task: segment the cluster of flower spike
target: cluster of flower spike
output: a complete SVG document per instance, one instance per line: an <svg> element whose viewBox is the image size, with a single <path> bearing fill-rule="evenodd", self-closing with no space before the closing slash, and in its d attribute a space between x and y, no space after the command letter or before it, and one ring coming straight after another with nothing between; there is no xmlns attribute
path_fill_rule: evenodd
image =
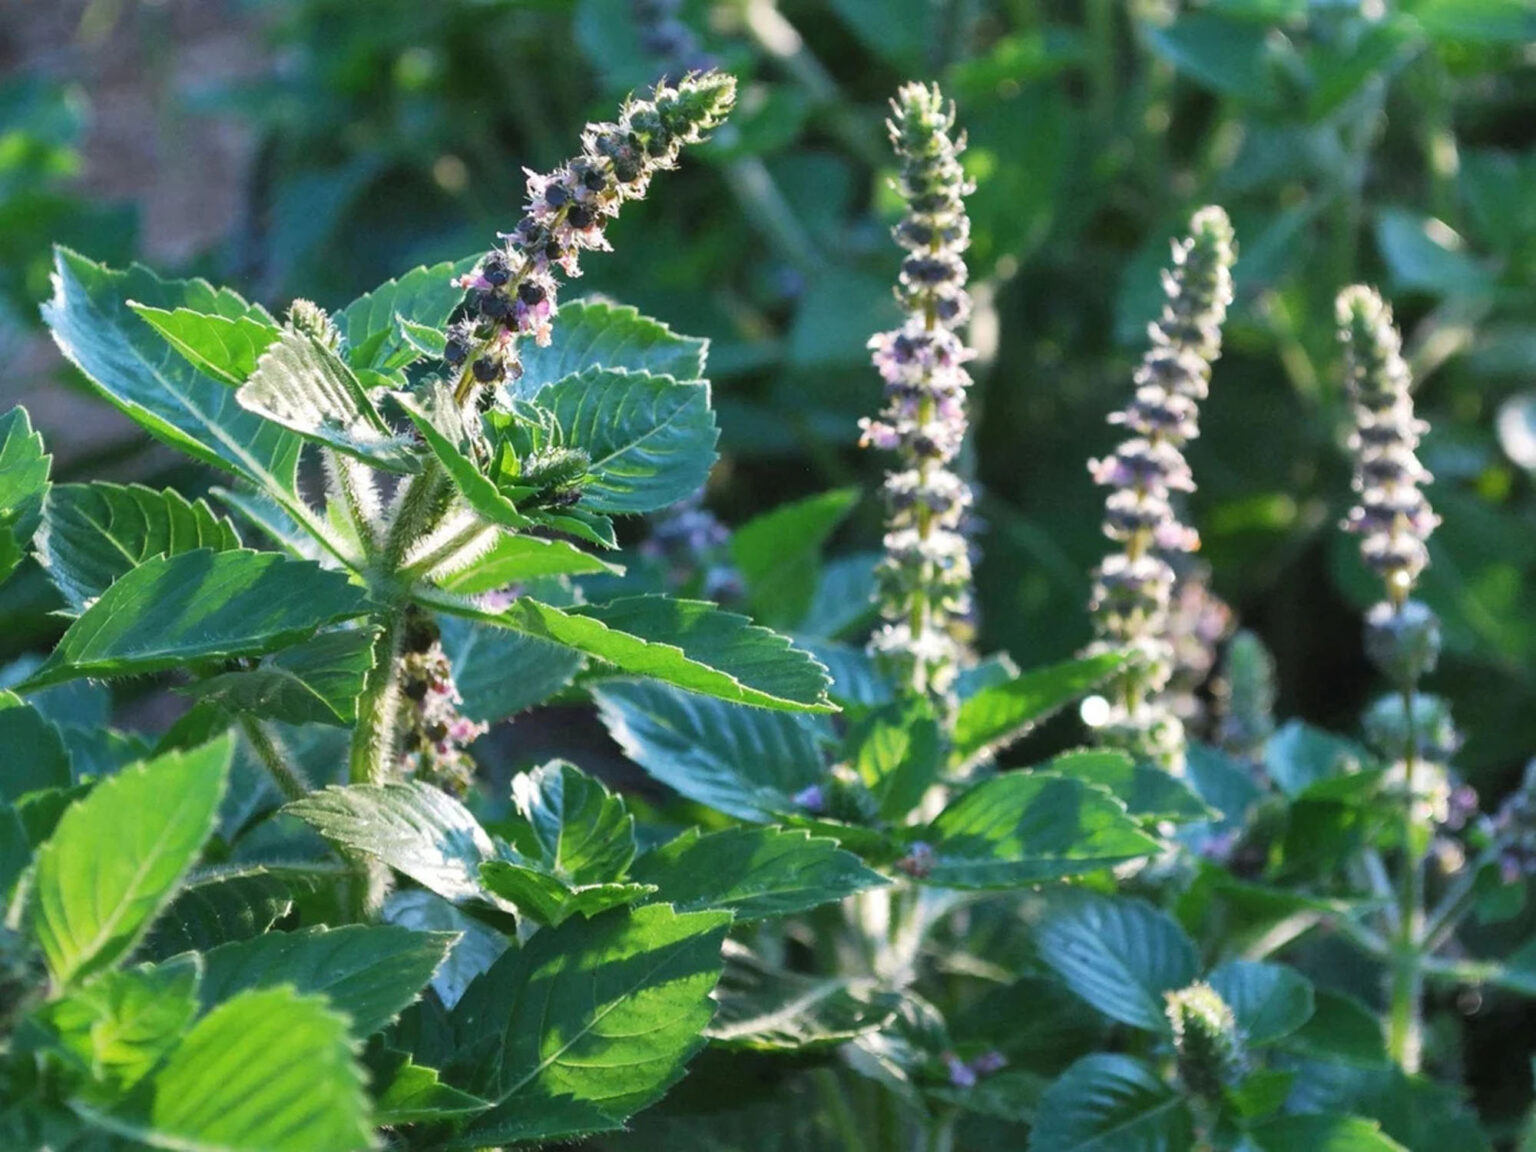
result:
<svg viewBox="0 0 1536 1152"><path fill-rule="evenodd" d="M1117 685L1099 738L1177 770L1184 742L1181 723L1159 695L1171 676L1170 603L1176 573L1165 555L1192 552L1200 546L1197 533L1177 518L1174 494L1192 491L1195 484L1181 448L1198 434L1198 403L1207 396L1212 362L1220 356L1221 326L1232 297L1233 231L1224 210L1213 206L1200 209L1192 218L1190 236L1173 244L1173 267L1162 275L1166 299L1160 318L1149 327L1151 345L1136 373L1134 399L1109 419L1132 433L1109 457L1089 462L1094 481L1112 489L1106 500L1105 534L1121 548L1104 559L1095 572L1090 608L1097 636L1096 649L1130 650L1134 660Z"/></svg>
<svg viewBox="0 0 1536 1152"><path fill-rule="evenodd" d="M1179 1076L1188 1090L1194 1095L1207 1100L1217 1100L1243 1077L1247 1069L1246 1045L1231 1008L1207 982L1196 982L1188 987L1165 994L1166 1012L1173 1038Z"/></svg>
<svg viewBox="0 0 1536 1152"><path fill-rule="evenodd" d="M917 690L942 697L948 692L958 668L970 657L971 559L961 525L973 498L969 487L951 468L966 433L965 392L971 380L963 365L972 355L956 331L970 316L965 253L970 229L962 198L971 190L958 159L965 142L953 136L954 112L936 88L911 83L898 91L888 129L901 166L897 186L908 208L893 234L905 251L896 296L907 315L902 326L871 339L872 361L883 379L885 405L878 418L861 420L861 444L899 453L899 463L884 483L888 509L885 556L878 573L880 606L885 623L871 642L872 650Z"/></svg>
<svg viewBox="0 0 1536 1152"><path fill-rule="evenodd" d="M1408 367L1401 356L1401 339L1392 321L1391 309L1374 290L1358 284L1343 290L1337 298L1337 317L1346 351L1346 379L1355 410L1355 424L1349 445L1355 457L1354 486L1359 497L1344 526L1362 537L1362 554L1368 566L1384 579L1391 604L1402 605L1428 562L1427 540L1439 521L1419 487L1431 479L1415 453L1427 425L1415 418Z"/></svg>
<svg viewBox="0 0 1536 1152"><path fill-rule="evenodd" d="M466 718L459 710L462 703L447 655L443 650L437 628L426 615L412 611L407 618L400 662L400 683L404 701L397 715L400 755L399 776L428 781L457 794L463 794L472 783L475 766L467 747L488 730L488 725Z"/></svg>
<svg viewBox="0 0 1536 1152"><path fill-rule="evenodd" d="M682 147L698 142L725 117L734 102L735 78L717 71L686 76L675 86L659 82L646 99L631 99L623 105L617 122L590 124L583 133L581 154L549 174L528 173L528 203L522 221L457 284L467 290L463 317L448 329L444 360L460 375L455 397L462 403L478 388L490 388L521 373L517 341L530 336L540 344L548 344L561 273L570 278L580 275L579 257L583 251L609 249L603 231L625 202L642 197L656 171L674 167Z"/></svg>

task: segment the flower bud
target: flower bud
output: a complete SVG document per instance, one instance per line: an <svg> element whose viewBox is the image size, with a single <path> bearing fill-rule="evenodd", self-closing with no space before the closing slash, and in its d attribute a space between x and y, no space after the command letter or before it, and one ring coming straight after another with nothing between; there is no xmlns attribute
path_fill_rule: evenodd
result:
<svg viewBox="0 0 1536 1152"><path fill-rule="evenodd" d="M1461 738L1454 725L1448 704L1438 696L1418 692L1412 696L1410 712L1399 694L1394 693L1380 698L1363 717L1367 741L1384 756L1394 759L1403 758L1411 739L1416 758L1436 763L1446 763L1461 745Z"/></svg>
<svg viewBox="0 0 1536 1152"><path fill-rule="evenodd" d="M1441 646L1439 620L1429 608L1417 600L1409 600L1396 607L1388 601L1378 602L1366 615L1365 650L1379 671L1395 684L1412 684L1435 669Z"/></svg>
<svg viewBox="0 0 1536 1152"><path fill-rule="evenodd" d="M1231 1008L1207 982L1197 982L1181 990L1165 993L1166 1013L1172 1030L1178 1073L1186 1089L1195 1096L1210 1101L1219 1100L1227 1089L1238 1084L1249 1070L1245 1043Z"/></svg>

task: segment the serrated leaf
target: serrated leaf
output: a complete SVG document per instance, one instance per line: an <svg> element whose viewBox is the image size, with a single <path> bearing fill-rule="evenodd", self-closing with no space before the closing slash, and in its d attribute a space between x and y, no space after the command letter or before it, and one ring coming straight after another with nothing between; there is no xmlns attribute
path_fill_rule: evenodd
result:
<svg viewBox="0 0 1536 1152"><path fill-rule="evenodd" d="M488 969L509 946L508 939L491 927L467 916L446 900L423 888L394 892L385 901L381 916L386 922L421 932L438 934L449 933L456 937L445 958L431 978L431 985L446 1008L452 1009L475 978Z"/></svg>
<svg viewBox="0 0 1536 1152"><path fill-rule="evenodd" d="M858 857L839 848L835 840L812 837L804 831L770 827L726 830L702 835L694 828L637 859L629 872L632 880L657 886L659 897L680 910L721 909L744 921L801 912L887 882L886 878L864 866Z"/></svg>
<svg viewBox="0 0 1536 1152"><path fill-rule="evenodd" d="M1110 1018L1144 1030L1161 1033L1168 1031L1163 993L1187 987L1199 972L1194 947L1179 925L1164 913L1138 900L1082 894L1051 909L1038 928L1035 941L1041 960L1055 971L1071 990Z"/></svg>
<svg viewBox="0 0 1536 1152"><path fill-rule="evenodd" d="M878 1030L892 1019L901 1001L900 993L880 990L875 981L809 977L774 968L739 944L726 942L726 965L715 995L718 1008L706 1034L713 1044L732 1049L792 1053L835 1046L861 1035Z"/></svg>
<svg viewBox="0 0 1536 1152"><path fill-rule="evenodd" d="M469 565L434 581L446 591L461 595L474 595L502 589L531 580L566 575L604 574L621 575L624 569L582 550L570 542L518 534L501 533L489 550Z"/></svg>
<svg viewBox="0 0 1536 1152"><path fill-rule="evenodd" d="M484 624L446 615L439 618L443 646L453 668L455 683L463 699L462 712L471 718L492 724L539 704L571 682L584 664L582 655L560 645Z"/></svg>
<svg viewBox="0 0 1536 1152"><path fill-rule="evenodd" d="M174 752L129 768L97 785L89 795L64 814L52 836L38 853L30 907L33 934L56 981L66 986L127 956L159 909L167 902L212 831L232 759L233 744L227 737L190 752Z"/></svg>
<svg viewBox="0 0 1536 1152"><path fill-rule="evenodd" d="M549 386L536 395L536 403L553 413L563 434L563 446L584 450L590 457L589 478L582 488L581 507L601 513L639 513L657 510L686 498L703 486L715 459L717 433L708 384L610 368L591 368Z"/></svg>
<svg viewBox="0 0 1536 1152"><path fill-rule="evenodd" d="M361 1068L356 1063L346 1017L330 1009L323 997L300 995L289 987L246 992L216 1008L195 1025L153 1079L154 1097L144 1137L151 1143L185 1152L355 1152L375 1146Z"/></svg>
<svg viewBox="0 0 1536 1152"><path fill-rule="evenodd" d="M373 856L454 903L488 898L479 881L479 864L497 857L493 842L467 808L441 790L422 783L332 786L291 803L284 810L306 821L335 843Z"/></svg>
<svg viewBox="0 0 1536 1152"><path fill-rule="evenodd" d="M1130 815L1142 822L1183 822L1208 819L1216 815L1183 781L1160 769L1138 764L1126 753L1109 749L1079 749L1056 757L1033 770L1067 777L1100 787L1125 804Z"/></svg>
<svg viewBox="0 0 1536 1152"><path fill-rule="evenodd" d="M1208 975L1207 981L1230 1007L1247 1041L1256 1047L1268 1044L1291 1034L1306 1024L1315 1009L1312 983L1293 969L1281 965L1242 961L1233 961L1222 965Z"/></svg>
<svg viewBox="0 0 1536 1152"><path fill-rule="evenodd" d="M137 955L159 960L185 951L207 951L220 945L247 939L268 931L294 908L293 896L288 883L272 872L258 866L245 871L217 874L185 885L155 920Z"/></svg>
<svg viewBox="0 0 1536 1152"><path fill-rule="evenodd" d="M421 463L410 439L397 435L379 413L363 386L340 356L313 336L289 327L263 352L255 372L236 392L239 405L312 441L360 459L373 467L394 473L418 472Z"/></svg>
<svg viewBox="0 0 1536 1152"><path fill-rule="evenodd" d="M194 661L257 656L306 639L326 624L362 614L368 607L365 594L342 573L273 553L199 550L175 556L150 558L120 578L69 627L48 659L22 687L27 690L84 676L101 677L140 675L181 668Z"/></svg>
<svg viewBox="0 0 1536 1152"><path fill-rule="evenodd" d="M648 884L603 882L581 885L570 884L541 867L522 861L498 859L481 864L480 876L486 888L516 907L523 914L541 924L557 926L574 916L590 917L610 909L634 903L653 893L656 889Z"/></svg>
<svg viewBox="0 0 1536 1152"><path fill-rule="evenodd" d="M319 723L346 726L356 720L356 702L374 665L375 628L360 628L322 633L265 658L257 667L208 677L187 686L183 691L197 699L215 702L235 712L291 724Z"/></svg>
<svg viewBox="0 0 1536 1152"><path fill-rule="evenodd" d="M627 756L655 778L690 799L743 820L771 821L777 813L793 809L793 795L825 779L826 763L817 745L814 722L804 717L740 707L645 681L615 679L603 681L592 690L603 722Z"/></svg>
<svg viewBox="0 0 1536 1152"><path fill-rule="evenodd" d="M348 359L353 367L388 370L414 359L414 350L408 347L396 318L431 328L442 328L466 293L451 282L474 265L474 257L456 262L446 262L417 268L397 278L393 278L355 300L332 317L345 340Z"/></svg>
<svg viewBox="0 0 1536 1152"><path fill-rule="evenodd" d="M448 385L438 382L431 385L425 406L417 398L403 392L395 394L395 400L410 419L468 504L489 523L513 530L528 528L533 522L515 506L478 467L465 447L469 433Z"/></svg>
<svg viewBox="0 0 1536 1152"><path fill-rule="evenodd" d="M643 316L631 307L588 300L562 304L552 326L552 342L543 348L532 344L521 349L524 374L512 388L518 396L532 397L545 386L595 367L670 376L679 381L693 381L702 378L707 348L706 340L676 335L667 325Z"/></svg>
<svg viewBox="0 0 1536 1152"><path fill-rule="evenodd" d="M845 743L845 757L879 803L880 816L898 822L920 803L926 791L937 779L944 765L945 743L932 708L924 699L907 699L870 713L852 726Z"/></svg>
<svg viewBox="0 0 1536 1152"><path fill-rule="evenodd" d="M241 548L240 539L232 523L212 510L203 499L191 503L174 490L155 491L142 486L95 483L58 485L49 495L37 547L39 559L75 614L82 612L114 582L137 565L153 557L184 554L195 550L226 551Z"/></svg>
<svg viewBox="0 0 1536 1152"><path fill-rule="evenodd" d="M973 888L1011 887L1100 870L1160 850L1159 842L1141 832L1119 803L1097 790L1074 780L1015 772L986 779L954 800L920 836L932 847L933 859L923 876L928 883L944 887Z"/></svg>
<svg viewBox="0 0 1536 1152"><path fill-rule="evenodd" d="M353 925L331 929L316 927L288 933L273 932L216 947L204 955L204 975L198 996L205 1010L250 989L286 984L303 994L323 994L335 1008L348 1016L359 1040L377 1032L418 996L446 955L453 938L444 933L423 933L392 925Z"/></svg>
<svg viewBox="0 0 1536 1152"><path fill-rule="evenodd" d="M651 677L697 693L735 702L784 711L827 712L836 710L825 696L827 679L823 668L787 639L709 603L654 596L631 597L563 610L525 596L498 613L456 600L418 594L418 600L431 607L550 641L614 665L621 672Z"/></svg>
<svg viewBox="0 0 1536 1152"><path fill-rule="evenodd" d="M208 314L188 308L164 309L130 301L128 306L155 329L170 345L200 371L230 387L240 387L254 371L261 355L282 331L271 318L255 310L237 315Z"/></svg>
<svg viewBox="0 0 1536 1152"><path fill-rule="evenodd" d="M966 765L1001 749L1027 733L1032 726L1088 692L1123 666L1124 658L1120 653L1106 653L1023 672L1008 682L983 689L962 703L955 719L953 762Z"/></svg>
<svg viewBox="0 0 1536 1152"><path fill-rule="evenodd" d="M749 606L755 616L773 627L794 628L803 621L815 597L821 568L821 551L826 541L858 501L859 491L851 488L831 491L779 506L745 523L732 534L729 552L746 585Z"/></svg>
<svg viewBox="0 0 1536 1152"><path fill-rule="evenodd" d="M1039 1103L1028 1143L1029 1152L1188 1152L1193 1138L1193 1120L1183 1100L1144 1063L1123 1055L1093 1054L1077 1062L1045 1092Z"/></svg>
<svg viewBox="0 0 1536 1152"><path fill-rule="evenodd" d="M528 825L528 836L515 838L519 850L539 860L547 870L577 885L615 880L622 877L635 855L634 821L622 799L610 792L603 784L566 761L555 760L512 779L512 796L518 811Z"/></svg>
<svg viewBox="0 0 1536 1152"><path fill-rule="evenodd" d="M1284 1115L1252 1126L1248 1130L1248 1138L1259 1152L1406 1152L1403 1146L1382 1133L1378 1124L1359 1117L1336 1114Z"/></svg>
<svg viewBox="0 0 1536 1152"><path fill-rule="evenodd" d="M0 416L0 582L7 578L20 562L37 526L45 498L49 491L50 456L46 453L41 435L33 431L26 409L16 408Z"/></svg>
<svg viewBox="0 0 1536 1152"><path fill-rule="evenodd" d="M487 1109L489 1103L442 1083L437 1070L418 1065L402 1054L392 1054L397 1057L392 1066L376 1078L374 1123L381 1126L396 1126L413 1123L438 1123Z"/></svg>
<svg viewBox="0 0 1536 1152"><path fill-rule="evenodd" d="M74 1056L104 1088L108 1097L120 1096L137 1083L174 1047L197 1013L198 957L190 956L173 963L105 973L47 1006L42 1017L60 1045Z"/></svg>
<svg viewBox="0 0 1536 1152"><path fill-rule="evenodd" d="M446 1074L451 1083L497 1105L447 1141L448 1149L474 1149L503 1143L560 1139L619 1126L626 1117L654 1100L682 1075L683 1066L704 1042L702 1033L714 1010L710 996L722 969L720 951L729 916L713 913L677 913L664 905L651 905L568 922L536 933L521 951L508 952L468 992L452 1016L453 1029L460 1054Z"/></svg>
<svg viewBox="0 0 1536 1152"><path fill-rule="evenodd" d="M69 756L61 732L35 708L25 704L0 708L0 746L6 757L5 769L0 770L0 799L14 803L29 793L47 789L66 788L73 783Z"/></svg>

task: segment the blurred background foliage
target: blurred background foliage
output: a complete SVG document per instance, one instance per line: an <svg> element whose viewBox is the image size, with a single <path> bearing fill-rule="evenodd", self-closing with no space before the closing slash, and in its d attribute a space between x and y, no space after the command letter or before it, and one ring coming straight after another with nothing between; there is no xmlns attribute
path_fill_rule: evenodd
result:
<svg viewBox="0 0 1536 1152"><path fill-rule="evenodd" d="M863 342L895 318L884 100L904 78L937 79L958 102L973 178L977 430L970 463L982 487L981 609L985 649L1006 649L1025 667L1069 655L1087 639L1087 573L1103 549L1085 460L1114 442L1103 416L1119 404L1158 300L1157 268L1193 206L1225 204L1239 231L1238 297L1192 462L1202 487L1193 502L1216 592L1278 653L1283 712L1351 732L1371 686L1359 645L1358 613L1375 591L1336 526L1350 498L1332 297L1348 281L1374 281L1395 300L1416 372L1441 529L1423 594L1445 622L1449 653L1436 680L1469 737L1459 765L1491 805L1536 750L1536 399L1536 105L1536 9L1526 0L908 0L369 0L93 0L6 6L0 26L0 346L9 367L1 401L30 403L66 474L165 480L166 459L77 392L36 327L51 241L227 282L275 307L301 295L334 306L417 263L469 254L517 220L524 167L547 169L569 152L582 121L607 116L625 90L709 61L740 75L744 99L729 129L612 228L615 253L590 260L580 291L609 293L711 343L723 452L707 500L731 524L791 498L850 483L871 491L884 461L855 448L856 418L877 408L879 386ZM44 584L21 581L5 600L4 643L11 651L46 637ZM880 508L868 497L833 541L841 553L878 548Z"/></svg>

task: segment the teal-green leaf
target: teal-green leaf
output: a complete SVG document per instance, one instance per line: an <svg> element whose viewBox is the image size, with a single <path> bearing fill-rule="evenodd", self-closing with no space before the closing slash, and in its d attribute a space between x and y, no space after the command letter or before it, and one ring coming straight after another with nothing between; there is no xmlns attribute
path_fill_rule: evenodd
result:
<svg viewBox="0 0 1536 1152"><path fill-rule="evenodd" d="M204 974L199 996L205 1010L252 988L289 984L302 994L323 994L335 1008L350 1017L356 1037L362 1040L386 1025L418 996L444 959L453 940L449 934L417 932L393 925L353 925L330 929L318 927L292 932L271 932L215 948L204 955Z"/></svg>
<svg viewBox="0 0 1536 1152"><path fill-rule="evenodd" d="M332 318L344 338L346 355L353 368L392 369L415 358L415 350L410 347L396 318L431 328L442 328L466 292L452 283L455 277L469 270L476 261L472 258L417 268L383 284L348 304Z"/></svg>
<svg viewBox="0 0 1536 1152"><path fill-rule="evenodd" d="M995 888L1012 887L1096 871L1158 851L1160 843L1139 830L1122 805L1096 789L1074 780L1014 772L988 778L955 799L920 836L931 846L934 858L924 875L928 884L960 888Z"/></svg>
<svg viewBox="0 0 1536 1152"><path fill-rule="evenodd" d="M539 860L548 871L577 886L621 879L636 853L634 821L623 801L600 782L566 761L555 760L512 779L512 796L518 812L527 823L526 835L514 837L518 850Z"/></svg>
<svg viewBox="0 0 1536 1152"><path fill-rule="evenodd" d="M0 416L0 581L5 580L20 562L38 524L45 497L48 493L51 457L46 453L41 435L33 431L28 414L24 409L16 408Z"/></svg>
<svg viewBox="0 0 1536 1152"><path fill-rule="evenodd" d="M1033 770L1078 780L1100 787L1125 804L1130 815L1141 822L1184 822L1209 819L1216 815L1186 783L1163 770L1135 763L1129 755L1112 749L1079 749L1062 754Z"/></svg>
<svg viewBox="0 0 1536 1152"><path fill-rule="evenodd" d="M823 545L858 501L859 490L850 488L831 491L779 506L747 522L733 533L730 543L731 556L745 583L749 605L755 617L773 627L794 628L804 620L816 595Z"/></svg>
<svg viewBox="0 0 1536 1152"><path fill-rule="evenodd" d="M447 933L456 937L445 959L432 976L431 985L446 1008L452 1009L475 978L488 969L509 946L508 938L487 924L466 915L451 903L425 889L413 888L392 893L385 901L382 911L384 921L417 931L436 934Z"/></svg>
<svg viewBox="0 0 1536 1152"><path fill-rule="evenodd" d="M857 856L838 847L835 840L811 836L804 831L767 827L728 829L704 835L694 828L637 859L630 871L631 880L656 885L660 899L683 911L718 909L731 912L736 919L744 921L801 912L887 882L883 876L865 867Z"/></svg>
<svg viewBox="0 0 1536 1152"><path fill-rule="evenodd" d="M1248 1128L1248 1139L1259 1152L1407 1152L1402 1145L1382 1133L1377 1123L1360 1117L1337 1114L1308 1114L1276 1117Z"/></svg>
<svg viewBox="0 0 1536 1152"><path fill-rule="evenodd" d="M291 887L277 874L259 866L236 871L221 872L187 883L155 920L136 955L160 960L186 951L206 951L223 944L251 938L268 931L295 907Z"/></svg>
<svg viewBox="0 0 1536 1152"><path fill-rule="evenodd" d="M851 726L845 745L844 759L853 767L878 802L881 817L900 822L919 804L944 767L944 740L932 708L926 700L909 698L869 713Z"/></svg>
<svg viewBox="0 0 1536 1152"><path fill-rule="evenodd" d="M626 1117L653 1101L682 1075L684 1065L704 1042L703 1032L714 1011L710 995L722 971L721 948L730 917L719 913L678 913L664 905L650 905L572 921L537 933L521 950L507 952L467 993L451 1017L459 1054L444 1076L450 1083L497 1105L447 1141L448 1149L476 1149L498 1144L563 1139L620 1126Z"/></svg>
<svg viewBox="0 0 1536 1152"><path fill-rule="evenodd" d="M592 368L617 369L671 377L682 382L702 379L708 344L705 340L677 335L665 324L642 316L631 307L588 300L562 304L553 323L551 344L541 347L531 343L520 349L525 373L513 387L518 396L532 397L544 387Z"/></svg>
<svg viewBox="0 0 1536 1152"><path fill-rule="evenodd" d="M170 898L212 831L229 771L233 746L227 737L189 752L174 752L126 769L96 786L91 793L64 814L50 839L38 852L30 908L33 933L57 982L67 985L114 964L129 953L155 915Z"/></svg>
<svg viewBox="0 0 1536 1152"><path fill-rule="evenodd" d="M1294 969L1282 965L1243 961L1233 961L1222 965L1208 975L1207 981L1230 1007L1247 1041L1256 1046L1268 1044L1292 1034L1308 1022L1314 1012L1314 994L1311 982Z"/></svg>
<svg viewBox="0 0 1536 1152"><path fill-rule="evenodd" d="M1026 671L1006 682L983 689L962 703L955 720L953 760L966 765L997 751L1023 736L1032 726L1097 686L1124 665L1124 656L1111 652Z"/></svg>
<svg viewBox="0 0 1536 1152"><path fill-rule="evenodd" d="M570 683L584 664L583 655L563 646L470 620L444 615L439 619L443 646L453 668L455 683L463 699L462 711L471 718L491 724L541 703Z"/></svg>
<svg viewBox="0 0 1536 1152"><path fill-rule="evenodd" d="M1037 929L1036 942L1040 958L1079 996L1111 1018L1143 1030L1160 1033L1168 1031L1163 993L1188 986L1199 972L1194 946L1179 925L1164 913L1141 901L1084 894L1062 901L1048 913Z"/></svg>
<svg viewBox="0 0 1536 1152"><path fill-rule="evenodd" d="M602 882L587 884L571 884L541 867L520 860L496 859L480 865L480 878L488 890L517 908L519 912L540 924L557 926L574 916L590 917L610 909L634 903L654 893L654 886L627 882Z"/></svg>
<svg viewBox="0 0 1536 1152"><path fill-rule="evenodd" d="M202 372L228 386L238 388L254 372L261 354L280 335L281 329L268 317L256 310L233 316L199 312L186 307L167 309L130 301L129 307L149 324L178 352Z"/></svg>
<svg viewBox="0 0 1536 1152"><path fill-rule="evenodd" d="M260 655L306 639L326 624L362 614L367 608L366 594L343 574L274 553L200 550L169 557L153 557L121 577L69 627L48 659L23 686L27 690L84 676L101 677L140 675L182 668L192 662Z"/></svg>
<svg viewBox="0 0 1536 1152"><path fill-rule="evenodd" d="M188 685L185 692L197 699L215 701L232 711L291 724L319 723L346 726L356 720L356 703L374 663L374 628L355 628L321 633L306 641L270 655L254 668L217 674Z"/></svg>
<svg viewBox="0 0 1536 1152"><path fill-rule="evenodd" d="M96 482L58 485L50 492L37 545L38 558L75 615L81 612L121 576L151 557L177 555L200 549L227 551L240 548L240 539L231 521L215 513L202 498L192 502L170 488L157 492L144 486Z"/></svg>
<svg viewBox="0 0 1536 1152"><path fill-rule="evenodd" d="M585 450L590 457L589 480L582 486L581 507L601 513L641 513L656 510L688 497L702 487L714 462L718 433L706 382L681 382L670 377L607 368L591 369L553 384L539 393L535 402L553 412L562 431L564 447Z"/></svg>
<svg viewBox="0 0 1536 1152"><path fill-rule="evenodd" d="M725 945L726 965L715 995L718 1007L707 1033L711 1043L726 1048L770 1052L792 1053L833 1047L883 1027L894 1015L901 1001L900 993L880 989L873 979L815 978L775 968L740 945L728 940Z"/></svg>
<svg viewBox="0 0 1536 1152"><path fill-rule="evenodd" d="M743 820L768 821L793 807L793 795L823 780L827 765L817 743L815 722L805 717L737 706L650 682L615 679L601 682L593 691L603 723L627 756L655 778L690 799Z"/></svg>
<svg viewBox="0 0 1536 1152"><path fill-rule="evenodd" d="M61 732L35 708L25 704L0 708L0 749L4 750L5 766L0 772L0 799L14 803L26 794L41 790L68 787L73 781L69 757Z"/></svg>
<svg viewBox="0 0 1536 1152"><path fill-rule="evenodd" d="M1029 1135L1028 1152L1189 1152L1193 1138L1193 1120L1185 1103L1148 1065L1124 1055L1092 1054L1077 1062L1043 1094L1036 1111L1036 1122Z"/></svg>

